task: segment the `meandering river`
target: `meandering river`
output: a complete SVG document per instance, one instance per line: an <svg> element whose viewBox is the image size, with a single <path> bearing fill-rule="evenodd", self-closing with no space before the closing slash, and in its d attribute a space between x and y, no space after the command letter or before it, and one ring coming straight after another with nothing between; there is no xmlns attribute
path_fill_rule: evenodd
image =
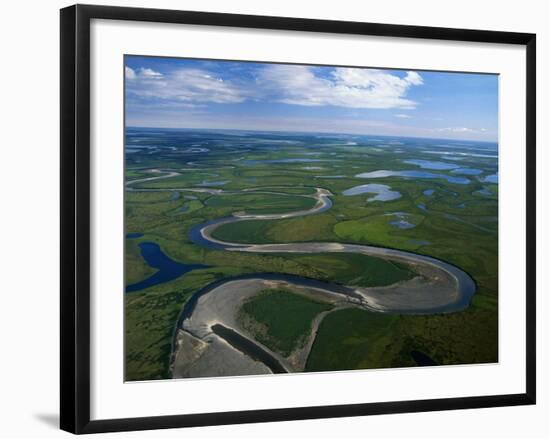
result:
<svg viewBox="0 0 550 439"><path fill-rule="evenodd" d="M260 373L276 373L296 370L305 363L309 350L305 350L292 359L284 358L241 332L236 317L242 303L266 287L284 285L300 289L306 294L330 300L338 307L356 306L374 312L409 314L426 314L456 312L467 308L476 289L475 283L469 275L456 266L432 257L395 249L365 245L328 242L269 244L247 244L218 240L211 235L219 226L242 221L277 220L319 214L331 208L330 191L319 187L312 196L317 202L312 209L285 213L256 215L242 214L216 219L197 225L190 230L189 237L196 245L211 249L238 252L263 253L356 253L403 263L411 267L418 275L412 279L384 287L361 287L332 284L295 276L276 273L260 273L216 281L194 294L182 311L175 331L172 356L172 373L174 377L236 375ZM225 192L217 188L214 193L227 195L243 193L239 191ZM163 174L134 182L139 182L168 177ZM178 189L178 191L194 191L206 189ZM176 172L167 172L168 176L175 176Z"/></svg>

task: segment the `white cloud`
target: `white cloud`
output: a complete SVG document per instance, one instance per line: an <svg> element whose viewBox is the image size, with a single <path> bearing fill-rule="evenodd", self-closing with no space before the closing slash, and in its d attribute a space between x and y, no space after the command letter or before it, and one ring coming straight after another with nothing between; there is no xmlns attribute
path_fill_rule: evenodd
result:
<svg viewBox="0 0 550 439"><path fill-rule="evenodd" d="M487 128L480 128L458 127L446 127L444 128L436 128L435 131L440 132L465 133L480 133L487 132Z"/></svg>
<svg viewBox="0 0 550 439"><path fill-rule="evenodd" d="M155 71L149 68L140 68L139 70L139 74L141 77L152 78L159 78L163 77L162 73Z"/></svg>
<svg viewBox="0 0 550 439"><path fill-rule="evenodd" d="M411 117L410 115L406 114L395 114L394 117L401 118L410 119Z"/></svg>
<svg viewBox="0 0 550 439"><path fill-rule="evenodd" d="M245 100L246 96L245 90L205 70L188 68L177 70L167 74L163 74L147 68L140 68L137 72L126 67L126 75L128 79L128 68L133 80L128 85L128 92L136 96L154 98L169 101L184 102L238 103Z"/></svg>
<svg viewBox="0 0 550 439"><path fill-rule="evenodd" d="M126 79L135 79L136 75L135 71L132 68L125 66L125 75Z"/></svg>
<svg viewBox="0 0 550 439"><path fill-rule="evenodd" d="M279 102L290 104L310 106L329 105L342 107L355 108L387 109L391 108L412 109L416 107L416 102L405 98L410 87L424 84L421 76L415 72L408 72L404 78L383 71L372 69L344 68L335 68L329 76L319 76L315 74L315 69L307 66L279 65L271 65L260 70L257 80L257 84L261 93L272 92L271 98Z"/></svg>
<svg viewBox="0 0 550 439"><path fill-rule="evenodd" d="M125 72L128 83L128 92L137 96L155 98L165 100L201 103L240 103L247 99L253 99L297 105L310 106L321 106L325 105L352 108L387 109L414 109L417 103L405 97L411 87L423 84L422 76L415 72L408 72L402 77L383 71L372 69L344 68L324 69L330 73L321 76L318 69L306 66L286 65L270 65L256 71L256 82L240 79L223 79L217 74L201 69L185 68L164 74L149 68L134 69L126 67Z"/></svg>
<svg viewBox="0 0 550 439"><path fill-rule="evenodd" d="M421 76L416 72L412 71L408 71L404 81L406 81L412 85L421 85L423 84L423 80Z"/></svg>

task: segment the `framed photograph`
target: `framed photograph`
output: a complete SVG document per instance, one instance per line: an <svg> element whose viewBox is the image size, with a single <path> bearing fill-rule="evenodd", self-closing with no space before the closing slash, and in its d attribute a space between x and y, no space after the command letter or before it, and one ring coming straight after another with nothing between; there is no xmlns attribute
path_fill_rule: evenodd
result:
<svg viewBox="0 0 550 439"><path fill-rule="evenodd" d="M535 39L534 34L178 11L77 5L61 10L61 428L74 433L85 433L535 404Z"/></svg>

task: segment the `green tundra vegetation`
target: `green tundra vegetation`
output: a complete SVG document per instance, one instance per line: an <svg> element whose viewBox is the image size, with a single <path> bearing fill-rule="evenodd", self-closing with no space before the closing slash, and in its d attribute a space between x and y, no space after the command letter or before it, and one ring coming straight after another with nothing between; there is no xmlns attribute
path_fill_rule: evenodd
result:
<svg viewBox="0 0 550 439"><path fill-rule="evenodd" d="M307 364L307 370L330 370L381 367L403 367L417 364L410 353L419 350L439 364L462 364L498 361L498 185L484 178L497 173L496 145L474 142L466 148L458 144L440 148L442 155L433 154L443 141L424 139L396 139L355 135L351 146L347 135L323 138L305 134L207 132L195 130L147 130L148 144L154 131L156 150L139 148L141 129L127 128L127 146L136 149L126 156L125 233L141 235L125 239L125 277L127 286L148 278L158 270L148 264L140 252L140 242L155 242L167 257L179 263L206 265L175 279L125 294L126 380L168 379L173 334L180 313L191 296L214 281L250 273L286 273L338 284L367 287L388 285L417 276L412 267L372 257L345 253L315 254L250 253L222 250L198 245L188 236L195 225L236 214L271 214L308 210L316 204L312 196L319 187L331 192L332 208L314 215L282 219L248 220L222 225L212 233L215 239L245 243L333 242L371 245L399 249L435 257L460 267L474 279L478 290L469 308L459 313L430 315L382 315L356 309L334 310L323 318ZM278 295L263 295L246 305L255 320L266 327L265 345L281 352L290 352L322 306L289 292ZM405 178L401 177L363 178L358 175L379 170L423 170L404 161L412 159L443 161L468 169L479 169L479 175L460 174L452 170L425 170L437 178ZM353 187L372 183L386 185L401 196L389 201L374 200L375 192L348 196L342 193ZM276 305L288 311L283 318L269 311ZM172 177L135 183L130 182L171 173ZM467 178L468 184L447 181L452 176ZM207 150L192 150L198 144ZM471 149L482 154L470 155Z"/></svg>
<svg viewBox="0 0 550 439"><path fill-rule="evenodd" d="M312 300L300 294L283 289L268 289L262 291L256 296L244 303L239 313L238 319L242 327L254 336L254 338L272 350L287 356L295 349L301 345L311 330L313 319L320 313L331 309L331 305Z"/></svg>

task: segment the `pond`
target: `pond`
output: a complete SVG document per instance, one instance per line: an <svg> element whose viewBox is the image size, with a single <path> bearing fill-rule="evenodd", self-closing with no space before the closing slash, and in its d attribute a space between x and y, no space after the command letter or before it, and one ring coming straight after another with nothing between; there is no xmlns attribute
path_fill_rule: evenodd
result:
<svg viewBox="0 0 550 439"><path fill-rule="evenodd" d="M127 239L134 239L139 238L145 235L143 233L131 232L132 233L127 233L126 236Z"/></svg>
<svg viewBox="0 0 550 439"><path fill-rule="evenodd" d="M492 193L488 188L484 188L473 192L473 194L481 195L486 196L491 196L492 194Z"/></svg>
<svg viewBox="0 0 550 439"><path fill-rule="evenodd" d="M404 219L396 219L398 220L390 221L389 224L399 229L408 229L416 227L415 225L409 222Z"/></svg>
<svg viewBox="0 0 550 439"><path fill-rule="evenodd" d="M175 279L195 269L208 268L208 266L200 264L188 264L177 262L172 259L162 252L158 244L151 242L143 242L139 244L141 255L145 261L149 266L158 270L151 276L139 282L126 286L126 293L139 291L152 286L161 284Z"/></svg>
<svg viewBox="0 0 550 439"><path fill-rule="evenodd" d="M208 181L204 180L200 183L196 185L199 186L221 186L225 185L230 182L230 180L216 181Z"/></svg>
<svg viewBox="0 0 550 439"><path fill-rule="evenodd" d="M407 220L411 217L408 213L402 212L397 212L393 213L389 213L385 215L390 216L392 216L396 218L388 223L396 228L401 229L410 229L416 227L416 224L413 223Z"/></svg>
<svg viewBox="0 0 550 439"><path fill-rule="evenodd" d="M498 184L498 174L492 174L484 177L484 178L480 180L487 183L491 183Z"/></svg>
<svg viewBox="0 0 550 439"><path fill-rule="evenodd" d="M342 192L343 195L348 196L352 196L361 194L366 193L372 193L376 194L376 195L367 199L367 201L389 201L397 199L401 197L400 193L396 191L392 191L390 186L385 185L381 184L366 184L362 185L356 186Z"/></svg>
<svg viewBox="0 0 550 439"><path fill-rule="evenodd" d="M410 160L404 160L404 163L416 165L423 169L436 170L449 170L454 169L460 167L454 163L448 163L444 162L427 160L415 159Z"/></svg>
<svg viewBox="0 0 550 439"><path fill-rule="evenodd" d="M397 171L385 170L379 170L375 171L362 173L356 175L357 178L369 178L373 179L375 178L398 177L426 179L446 179L449 183L462 184L469 184L470 180L464 177L450 176L445 174L433 173L424 171L410 170Z"/></svg>
<svg viewBox="0 0 550 439"><path fill-rule="evenodd" d="M458 168L451 171L452 174L471 175L480 175L483 171L479 169L473 168Z"/></svg>

